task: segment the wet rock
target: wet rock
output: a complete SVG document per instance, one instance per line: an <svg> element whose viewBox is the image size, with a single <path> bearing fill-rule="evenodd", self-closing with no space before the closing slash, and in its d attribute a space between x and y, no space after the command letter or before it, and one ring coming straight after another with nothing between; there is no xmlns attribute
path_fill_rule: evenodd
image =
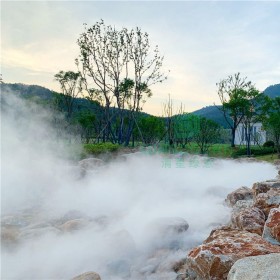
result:
<svg viewBox="0 0 280 280"><path fill-rule="evenodd" d="M258 208L254 207L250 208L246 208L242 210L239 212L233 212L232 215L231 220L233 228L234 227L242 230L246 230L252 233L255 233L261 236L262 234L265 222L265 216L263 212L263 211Z"/></svg>
<svg viewBox="0 0 280 280"><path fill-rule="evenodd" d="M266 221L263 233L263 238L273 244L280 245L280 208L274 208L270 210L268 217Z"/></svg>
<svg viewBox="0 0 280 280"><path fill-rule="evenodd" d="M280 271L279 267L280 261L280 254L274 253L276 254L269 254L265 255L248 257L241 259L234 263L234 264L230 270L227 280L272 280L280 279Z"/></svg>
<svg viewBox="0 0 280 280"><path fill-rule="evenodd" d="M228 195L226 201L227 204L232 207L233 206L235 205L237 201L242 200L250 200L253 198L253 194L252 189L244 186L234 191L229 194Z"/></svg>
<svg viewBox="0 0 280 280"><path fill-rule="evenodd" d="M61 231L66 232L71 232L79 230L87 226L88 225L88 221L85 219L72 219L74 220L70 220L64 223L58 227Z"/></svg>
<svg viewBox="0 0 280 280"><path fill-rule="evenodd" d="M167 234L172 233L170 234L176 233L180 233L184 232L188 230L189 226L186 220L182 218L178 217L167 217L165 218L161 218L157 219L154 223L154 226L164 234Z"/></svg>
<svg viewBox="0 0 280 280"><path fill-rule="evenodd" d="M78 162L80 163L78 163L80 167L81 168L85 170L94 170L98 168L99 168L104 165L104 161L100 159L96 158L86 158L88 159L84 159L80 161Z"/></svg>
<svg viewBox="0 0 280 280"><path fill-rule="evenodd" d="M265 213L266 217L267 217L271 209L279 207L280 203L280 188L273 188L264 193L260 193L256 196L254 206L259 208Z"/></svg>
<svg viewBox="0 0 280 280"><path fill-rule="evenodd" d="M28 226L30 223L30 217L21 215L8 215L1 218L1 225L2 227L9 226L14 226L19 227L19 228Z"/></svg>
<svg viewBox="0 0 280 280"><path fill-rule="evenodd" d="M47 235L58 235L60 232L61 231L56 228L51 226L47 226L49 227L29 229L25 229L20 233L19 238L23 240L26 239L32 239L40 237Z"/></svg>
<svg viewBox="0 0 280 280"><path fill-rule="evenodd" d="M1 227L1 245L4 246L9 246L17 244L20 231L15 227L11 226Z"/></svg>
<svg viewBox="0 0 280 280"><path fill-rule="evenodd" d="M153 223L149 228L151 234L151 238L152 246L155 246L158 250L159 248L178 249L181 247L183 241L183 237L185 233L189 227L187 221L182 218L176 217L171 217L169 218L162 218L156 219Z"/></svg>
<svg viewBox="0 0 280 280"><path fill-rule="evenodd" d="M100 275L94 272L87 272L85 273L84 273L73 278L70 280L101 280L101 277L99 276Z"/></svg>
<svg viewBox="0 0 280 280"><path fill-rule="evenodd" d="M256 234L245 231L233 229L229 227L223 227L212 231L209 237L205 240L203 244L190 251L186 261L188 279L227 279L227 274L234 263L239 259L249 256L263 255L273 253L280 253L280 247L271 244Z"/></svg>

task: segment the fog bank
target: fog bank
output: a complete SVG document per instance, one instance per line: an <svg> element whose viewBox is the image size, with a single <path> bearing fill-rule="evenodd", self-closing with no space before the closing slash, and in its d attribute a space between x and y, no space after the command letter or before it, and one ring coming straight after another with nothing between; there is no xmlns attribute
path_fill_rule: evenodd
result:
<svg viewBox="0 0 280 280"><path fill-rule="evenodd" d="M62 136L51 125L53 117L51 113L12 96L2 98L2 144L1 166L2 170L1 195L1 223L6 239L2 241L2 268L1 279L68 279L87 271L96 271L104 280L131 279L176 279L176 273L172 271L172 264L186 255L189 249L203 240L214 226L226 222L229 216L229 209L223 204L227 193L241 186L251 186L254 182L274 178L277 170L271 165L264 163L242 163L230 160L218 160L210 161L206 158L180 155L170 157L143 152L121 157L83 175L76 161L69 159L69 154L74 152L62 141L58 138Z"/></svg>

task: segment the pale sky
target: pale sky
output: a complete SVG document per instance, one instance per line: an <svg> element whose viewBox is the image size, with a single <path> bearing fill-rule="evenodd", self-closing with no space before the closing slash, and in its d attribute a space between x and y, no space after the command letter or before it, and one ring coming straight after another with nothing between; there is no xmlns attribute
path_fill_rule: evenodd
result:
<svg viewBox="0 0 280 280"><path fill-rule="evenodd" d="M59 91L59 86L52 77L60 70L76 70L74 60L79 55L79 49L76 43L79 36L83 31L83 23L91 25L103 18L107 25L131 28L138 26L149 33L151 45L158 45L161 53L165 55L165 63L164 68L171 70L168 80L161 85L152 87L153 97L145 104L144 111L157 115L162 115L162 105L170 94L176 106L183 102L185 111L189 112L218 102L216 83L231 74L241 72L241 76L247 76L261 91L270 85L280 83L280 2L256 2L186 1L182 2L152 1L116 1L112 2L98 1L1 1L1 71L4 82L15 83L35 84Z"/></svg>

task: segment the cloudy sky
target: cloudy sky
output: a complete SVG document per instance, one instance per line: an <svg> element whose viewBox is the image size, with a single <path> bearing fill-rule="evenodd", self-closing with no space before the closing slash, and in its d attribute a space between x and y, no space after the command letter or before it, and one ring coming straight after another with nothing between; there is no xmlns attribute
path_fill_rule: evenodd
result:
<svg viewBox="0 0 280 280"><path fill-rule="evenodd" d="M154 95L144 107L144 111L158 115L162 114L162 105L170 94L176 106L182 102L187 112L218 102L216 86L216 82L234 73L239 72L253 82L261 90L272 84L280 83L280 2L233 2L199 1L185 2L149 1L109 2L81 1L77 2L71 1L1 1L1 39L2 67L1 72L5 82L19 82L29 84L37 84L59 91L59 87L52 76L60 70L75 70L74 59L78 56L79 50L76 41L83 29L83 23L91 25L102 18L109 25L132 28L138 26L149 33L152 45L159 45L160 52L165 55L165 63L164 68L171 70L168 80L163 84L152 88Z"/></svg>

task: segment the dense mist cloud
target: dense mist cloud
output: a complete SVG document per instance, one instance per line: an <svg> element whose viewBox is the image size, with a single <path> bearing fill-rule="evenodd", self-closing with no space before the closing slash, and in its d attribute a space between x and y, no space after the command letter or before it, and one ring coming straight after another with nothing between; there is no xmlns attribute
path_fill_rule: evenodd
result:
<svg viewBox="0 0 280 280"><path fill-rule="evenodd" d="M87 271L97 271L103 279L176 279L176 273L172 271L172 264L185 256L191 247L201 242L215 225L226 222L229 216L229 210L224 204L224 199L227 193L241 186L250 186L256 181L274 178L277 172L272 165L263 163L241 163L229 160L217 160L210 162L204 158L187 155L163 156L158 154L140 153L120 157L84 175L75 160L69 160L69 154L73 154L73 145L67 145L67 134L61 141L56 130L51 127L53 115L39 107L23 101L9 94L2 94L2 177L1 204L2 228L14 234L12 238L2 241L2 279L68 279Z"/></svg>

